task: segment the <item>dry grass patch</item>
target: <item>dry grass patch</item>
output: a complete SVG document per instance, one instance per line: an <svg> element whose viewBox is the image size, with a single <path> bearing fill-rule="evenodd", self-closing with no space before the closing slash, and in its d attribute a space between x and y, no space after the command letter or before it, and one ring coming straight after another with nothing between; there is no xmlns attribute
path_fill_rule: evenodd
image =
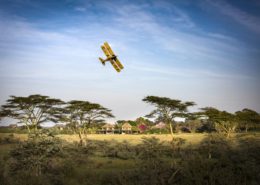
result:
<svg viewBox="0 0 260 185"><path fill-rule="evenodd" d="M161 140L162 141L171 141L172 139L171 135L169 134L165 134L159 135L155 134L143 135L133 135L125 134L121 135L113 134L91 134L86 136L87 139L92 140L105 141L103 140L110 141L115 140L119 142L121 142L125 140L129 142L131 144L140 144L142 140L143 137L155 137ZM186 143L189 144L197 144L201 142L207 135L208 134L201 134L195 133L197 134L192 134L188 133L190 134L176 134L175 137L185 139ZM59 135L57 136L63 140L70 142L78 142L79 140L78 136L76 135Z"/></svg>

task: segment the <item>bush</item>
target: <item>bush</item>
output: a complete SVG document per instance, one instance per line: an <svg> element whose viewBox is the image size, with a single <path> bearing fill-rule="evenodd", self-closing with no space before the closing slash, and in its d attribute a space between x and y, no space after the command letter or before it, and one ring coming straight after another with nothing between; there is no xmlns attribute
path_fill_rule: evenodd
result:
<svg viewBox="0 0 260 185"><path fill-rule="evenodd" d="M51 135L43 133L38 133L34 135L30 135L29 139L25 142L18 146L14 149L10 151L8 160L7 164L8 166L7 170L8 178L11 184L16 183L11 180L14 179L20 179L20 184L27 184L28 179L32 180L34 184L46 184L46 181L42 181L42 176L48 174L50 169L55 165L56 158L62 156L62 151L60 143L60 140Z"/></svg>

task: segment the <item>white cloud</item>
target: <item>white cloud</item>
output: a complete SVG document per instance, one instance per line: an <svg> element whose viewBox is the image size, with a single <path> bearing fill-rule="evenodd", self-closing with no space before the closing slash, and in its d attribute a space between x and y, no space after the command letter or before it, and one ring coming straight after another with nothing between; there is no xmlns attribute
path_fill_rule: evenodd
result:
<svg viewBox="0 0 260 185"><path fill-rule="evenodd" d="M224 65L239 62L232 59L230 59L236 55L232 53L238 54L237 60L241 55L246 54L247 51L242 42L228 36L222 34L214 33L209 34L200 30L200 34L197 34L198 30L196 27L193 29L194 33L188 33L178 29L174 27L169 27L166 25L160 24L157 19L152 13L144 11L138 6L131 5L133 6L126 6L117 11L120 15L116 20L119 24L127 28L132 32L136 32L136 34L143 35L150 39L151 43L158 45L165 50L168 50L180 56L187 56L190 60L201 61L205 61L209 66L211 62L213 65L217 63ZM183 11L181 16L188 17ZM185 21L182 21L183 24L190 24Z"/></svg>
<svg viewBox="0 0 260 185"><path fill-rule="evenodd" d="M222 89L229 81L233 82L229 88L228 97L222 92L223 101L228 99L234 87L239 82L249 82L251 77L238 71L231 71L243 58L246 50L241 42L228 36L217 33L203 33L187 14L182 10L170 13L169 19L178 22L174 28L159 21L161 17L156 17L149 10L150 6L142 6L130 5L117 9L110 7L114 13L112 16L105 17L99 22L83 22L78 26L67 25L64 29L56 30L40 29L37 24L28 22L22 19L6 19L0 18L0 52L1 56L0 67L0 84L6 97L11 94L20 95L28 95L28 93L40 93L67 99L87 99L91 101L98 102L114 111L118 119L130 119L147 114L149 106L145 106L141 99L148 94L161 95L191 100L197 95L198 104L206 95L208 105L210 105L211 98L218 95L217 89ZM107 40L119 56L125 68L122 73L117 74L110 65L102 66L97 58L104 55L100 48L100 44ZM243 88L243 84L239 84L236 97L244 97L244 101L249 97L244 96L248 90ZM177 26L182 23L191 28L189 32L183 32L182 27Z"/></svg>

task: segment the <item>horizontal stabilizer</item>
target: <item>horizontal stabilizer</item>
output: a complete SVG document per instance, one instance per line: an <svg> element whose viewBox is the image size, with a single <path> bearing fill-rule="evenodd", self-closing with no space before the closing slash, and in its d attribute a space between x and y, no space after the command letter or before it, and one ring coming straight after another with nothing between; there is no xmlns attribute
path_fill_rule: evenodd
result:
<svg viewBox="0 0 260 185"><path fill-rule="evenodd" d="M104 65L105 65L105 60L103 60L103 59L99 57L100 62Z"/></svg>

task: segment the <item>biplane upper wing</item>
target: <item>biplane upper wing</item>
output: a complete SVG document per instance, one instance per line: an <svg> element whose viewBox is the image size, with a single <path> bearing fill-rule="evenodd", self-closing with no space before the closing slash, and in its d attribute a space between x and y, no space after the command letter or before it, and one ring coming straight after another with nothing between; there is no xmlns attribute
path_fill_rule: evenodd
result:
<svg viewBox="0 0 260 185"><path fill-rule="evenodd" d="M115 56L115 55L111 48L107 42L105 42L104 45L107 50L110 54L111 56Z"/></svg>
<svg viewBox="0 0 260 185"><path fill-rule="evenodd" d="M105 54L107 58L111 57L110 53L105 46L102 45L101 48Z"/></svg>
<svg viewBox="0 0 260 185"><path fill-rule="evenodd" d="M115 55L111 48L107 42L105 42L104 45L107 50L111 56L115 56ZM116 64L120 69L120 70L124 68L120 61L119 61L117 57L116 56L114 60Z"/></svg>

